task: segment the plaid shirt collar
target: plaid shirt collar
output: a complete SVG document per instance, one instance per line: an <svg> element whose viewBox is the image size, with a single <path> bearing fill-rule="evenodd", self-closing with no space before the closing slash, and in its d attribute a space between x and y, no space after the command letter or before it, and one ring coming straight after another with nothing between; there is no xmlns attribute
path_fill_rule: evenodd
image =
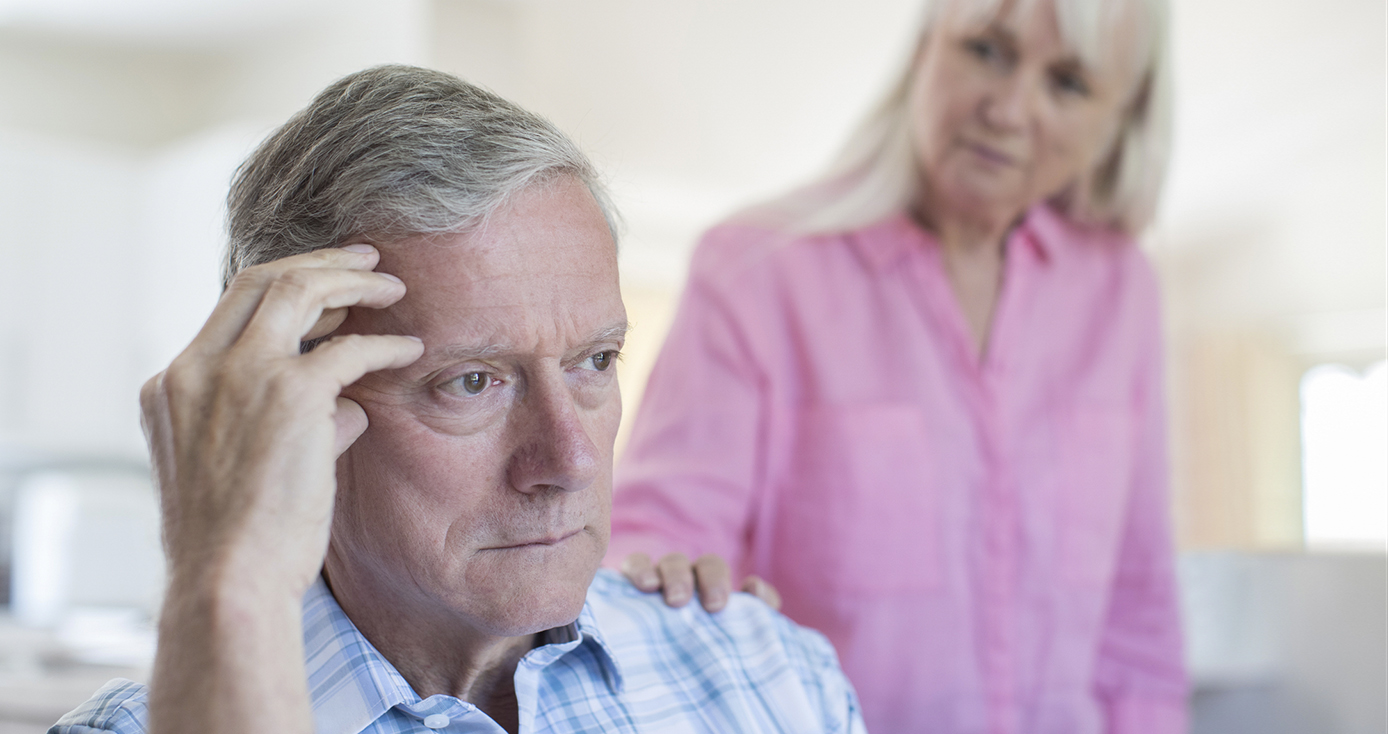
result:
<svg viewBox="0 0 1388 734"><path fill-rule="evenodd" d="M410 715L422 718L457 703L451 696L435 696L423 701L398 671L360 632L341 608L320 576L305 594L303 623L306 669L317 732L357 734L397 706ZM588 602L575 622L543 632L541 643L524 658L537 667L545 667L583 646L590 646L603 667L604 682L614 695L622 691L623 679L614 656L598 629Z"/></svg>

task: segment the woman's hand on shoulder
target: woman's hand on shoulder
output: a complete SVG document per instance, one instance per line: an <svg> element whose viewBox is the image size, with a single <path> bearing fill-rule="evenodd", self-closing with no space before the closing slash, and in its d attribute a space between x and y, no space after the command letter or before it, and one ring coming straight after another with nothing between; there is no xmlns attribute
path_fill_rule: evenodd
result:
<svg viewBox="0 0 1388 734"><path fill-rule="evenodd" d="M726 606L732 590L732 574L727 562L718 555L706 554L692 562L682 553L670 553L654 563L646 553L634 553L627 556L622 563L621 572L638 588L646 592L660 591L667 605L676 608L682 607L690 601L696 590L705 610L716 613ZM749 575L742 582L740 590L754 595L774 609L779 609L782 603L779 594L772 585L755 575Z"/></svg>

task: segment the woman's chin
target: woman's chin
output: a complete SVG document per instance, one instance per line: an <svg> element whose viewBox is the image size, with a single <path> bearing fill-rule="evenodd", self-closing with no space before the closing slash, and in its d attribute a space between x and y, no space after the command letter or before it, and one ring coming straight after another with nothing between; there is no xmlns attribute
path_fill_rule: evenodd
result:
<svg viewBox="0 0 1388 734"><path fill-rule="evenodd" d="M948 221L999 222L1001 227L1009 224L1033 203L1027 193L1019 171L973 166L952 166L944 174L932 177L928 185L931 192L926 201L928 219L937 222Z"/></svg>

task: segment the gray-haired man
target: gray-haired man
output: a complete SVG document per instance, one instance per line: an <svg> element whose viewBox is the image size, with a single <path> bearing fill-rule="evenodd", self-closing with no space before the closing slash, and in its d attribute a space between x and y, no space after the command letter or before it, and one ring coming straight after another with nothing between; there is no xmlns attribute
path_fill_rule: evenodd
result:
<svg viewBox="0 0 1388 734"><path fill-rule="evenodd" d="M796 627L759 602L740 595L715 617L694 606L675 610L597 568L607 543L613 442L622 409L614 367L628 325L619 291L610 209L592 166L562 134L540 118L447 75L406 67L381 67L338 81L260 147L239 172L229 200L231 242L226 293L196 339L141 395L162 500L170 579L151 686L115 680L54 728L58 732L234 732L587 731L861 731L855 698L824 638Z"/></svg>

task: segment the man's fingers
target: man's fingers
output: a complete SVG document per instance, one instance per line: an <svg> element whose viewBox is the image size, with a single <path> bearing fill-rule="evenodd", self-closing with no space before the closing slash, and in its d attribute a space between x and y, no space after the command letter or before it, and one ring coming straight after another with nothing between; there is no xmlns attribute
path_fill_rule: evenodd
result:
<svg viewBox="0 0 1388 734"><path fill-rule="evenodd" d="M415 337L390 335L366 335L350 334L332 338L301 358L305 366L316 373L331 378L339 389L352 384L369 372L386 369L396 369L409 365L423 354L423 343Z"/></svg>
<svg viewBox="0 0 1388 734"><path fill-rule="evenodd" d="M660 578L653 563L648 555L644 553L634 553L627 556L621 564L621 571L631 583L644 592L653 592L660 589Z"/></svg>
<svg viewBox="0 0 1388 734"><path fill-rule="evenodd" d="M731 573L727 563L719 555L705 554L694 562L694 575L701 603L706 611L715 612L722 610L726 605L732 590Z"/></svg>
<svg viewBox="0 0 1388 734"><path fill-rule="evenodd" d="M694 584L692 567L687 557L679 553L672 553L663 557L657 565L657 571L661 578L661 583L665 603L671 607L681 607L689 602L693 594Z"/></svg>
<svg viewBox="0 0 1388 734"><path fill-rule="evenodd" d="M379 253L370 245L351 245L346 248L329 248L274 261L247 269L237 274L231 281L208 320L190 345L190 351L222 351L237 340L257 310L268 288L283 274L296 269L344 269L368 271L375 267L379 260Z"/></svg>
<svg viewBox="0 0 1388 734"><path fill-rule="evenodd" d="M346 269L295 269L284 273L268 286L258 308L247 324L238 343L254 345L277 352L298 353L300 342L319 320L325 310L354 306L379 308L391 305L404 296L405 288L399 279L386 274Z"/></svg>
<svg viewBox="0 0 1388 734"><path fill-rule="evenodd" d="M782 601L778 591L768 582L755 575L750 575L744 580L741 590L757 597L774 609L780 609Z"/></svg>
<svg viewBox="0 0 1388 734"><path fill-rule="evenodd" d="M348 313L348 308L325 309L317 321L300 340L307 340L316 339L327 336L337 329L346 320Z"/></svg>
<svg viewBox="0 0 1388 734"><path fill-rule="evenodd" d="M365 411L358 403L346 398L338 397L336 401L337 407L334 418L336 430L334 456L340 456L365 430L368 426L368 420Z"/></svg>

